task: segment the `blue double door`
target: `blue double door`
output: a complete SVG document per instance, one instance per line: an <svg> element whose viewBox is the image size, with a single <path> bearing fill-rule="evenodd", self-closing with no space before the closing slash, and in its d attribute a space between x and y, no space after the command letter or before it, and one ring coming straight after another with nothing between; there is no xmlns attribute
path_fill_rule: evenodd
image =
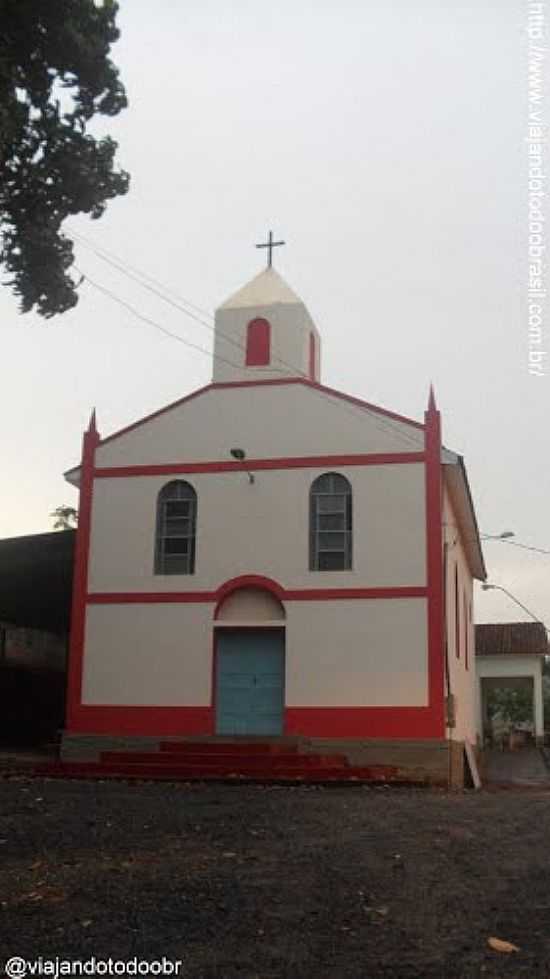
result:
<svg viewBox="0 0 550 979"><path fill-rule="evenodd" d="M277 735L283 733L284 681L284 630L248 629L227 631L219 629L217 639L216 701L216 733L222 735Z"/></svg>

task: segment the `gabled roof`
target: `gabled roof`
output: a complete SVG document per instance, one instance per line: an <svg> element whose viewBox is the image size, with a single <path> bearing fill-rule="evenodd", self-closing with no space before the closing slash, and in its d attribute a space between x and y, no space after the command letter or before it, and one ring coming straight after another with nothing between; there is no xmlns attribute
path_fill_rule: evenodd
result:
<svg viewBox="0 0 550 979"><path fill-rule="evenodd" d="M187 402L204 395L209 391L218 389L276 385L285 385L296 384L315 389L333 399L344 401L362 408L367 412L371 412L396 421L412 426L422 432L424 428L424 424L363 400L305 378L284 378L286 379L213 383L206 385L134 422L101 439L99 445L104 445L147 423ZM76 465L63 474L69 482L74 483L78 478L80 466ZM420 443L417 450L421 450Z"/></svg>
<svg viewBox="0 0 550 979"><path fill-rule="evenodd" d="M475 510L463 457L454 453L449 450L443 449L442 456L444 478L462 534L462 540L472 575L478 580L485 581L487 576Z"/></svg>
<svg viewBox="0 0 550 979"><path fill-rule="evenodd" d="M226 300L219 308L223 309L242 308L280 304L303 304L301 299L296 295L276 270L272 267L267 267L244 286Z"/></svg>
<svg viewBox="0 0 550 979"><path fill-rule="evenodd" d="M476 655L548 655L550 652L548 644L548 638L545 626L540 622L531 622L495 623L475 625L475 639Z"/></svg>

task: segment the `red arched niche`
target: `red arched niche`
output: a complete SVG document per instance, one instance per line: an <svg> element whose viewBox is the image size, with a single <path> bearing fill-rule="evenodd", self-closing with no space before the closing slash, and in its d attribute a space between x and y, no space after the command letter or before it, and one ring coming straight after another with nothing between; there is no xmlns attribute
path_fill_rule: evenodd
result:
<svg viewBox="0 0 550 979"><path fill-rule="evenodd" d="M264 366L270 364L270 353L271 327L269 322L263 318L255 318L249 322L247 329L246 358L246 366Z"/></svg>

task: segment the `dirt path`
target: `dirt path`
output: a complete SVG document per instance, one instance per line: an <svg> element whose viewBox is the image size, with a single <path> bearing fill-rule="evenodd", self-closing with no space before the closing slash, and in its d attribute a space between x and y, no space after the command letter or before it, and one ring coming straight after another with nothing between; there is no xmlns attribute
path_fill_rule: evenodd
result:
<svg viewBox="0 0 550 979"><path fill-rule="evenodd" d="M29 960L38 956L184 959L184 977L199 979L315 979L391 977L395 979L549 978L550 968L550 792L508 792L450 795L405 789L248 787L7 780L0 783L0 958L18 954ZM486 942L491 935L514 942L521 950L509 956L492 952Z"/></svg>
<svg viewBox="0 0 550 979"><path fill-rule="evenodd" d="M498 749L490 749L485 751L485 775L488 782L493 783L544 786L550 788L550 773L541 750L536 747L525 747L515 751L502 751Z"/></svg>

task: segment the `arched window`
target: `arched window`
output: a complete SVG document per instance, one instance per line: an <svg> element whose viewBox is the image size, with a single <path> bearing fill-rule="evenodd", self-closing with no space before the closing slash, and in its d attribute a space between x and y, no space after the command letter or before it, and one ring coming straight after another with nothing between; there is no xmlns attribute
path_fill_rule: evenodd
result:
<svg viewBox="0 0 550 979"><path fill-rule="evenodd" d="M247 330L246 359L246 366L264 366L270 364L270 337L271 329L270 324L265 318L256 318L249 322Z"/></svg>
<svg viewBox="0 0 550 979"><path fill-rule="evenodd" d="M310 495L310 570L323 571L352 569L352 492L350 483L344 476L334 473L326 473L316 479L311 486Z"/></svg>
<svg viewBox="0 0 550 979"><path fill-rule="evenodd" d="M195 565L195 546L197 503L196 492L190 484L181 480L175 480L165 485L159 493L157 503L155 574L193 574Z"/></svg>

